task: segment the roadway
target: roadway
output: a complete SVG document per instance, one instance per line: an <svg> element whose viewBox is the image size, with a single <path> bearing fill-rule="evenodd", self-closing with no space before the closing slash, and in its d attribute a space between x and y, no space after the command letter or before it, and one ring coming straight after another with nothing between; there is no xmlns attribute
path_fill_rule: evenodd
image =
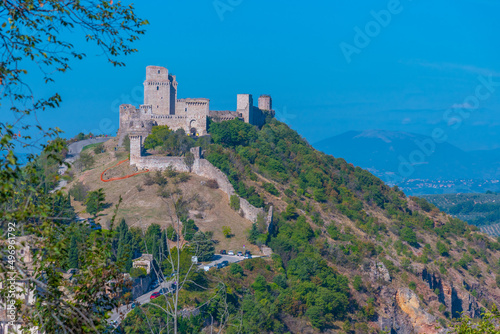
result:
<svg viewBox="0 0 500 334"><path fill-rule="evenodd" d="M98 138L94 138L78 141L68 145L68 153L66 159L63 161L70 164L77 160L83 148L88 145L98 143L105 142L114 137L100 137ZM67 185L67 181L62 179L61 179L58 185L52 192L55 192L61 189ZM68 167L64 164L59 167L58 174L62 175L67 172Z"/></svg>
<svg viewBox="0 0 500 334"><path fill-rule="evenodd" d="M170 291L171 285L175 282L172 280L170 281L166 281L161 283L159 287L144 294L135 299L136 307L150 302L150 297L153 293L158 292L162 288L168 288ZM109 319L108 318L108 322L116 321L118 325L121 323L121 319L126 317L128 313L132 310L131 303L122 306L117 309L113 310Z"/></svg>
<svg viewBox="0 0 500 334"><path fill-rule="evenodd" d="M224 255L216 254L213 261L207 264L202 264L197 267L201 270L207 265L211 268L215 266L215 265L224 261L228 261L228 263L236 263L245 260L244 256L230 255ZM154 292L158 292L162 288L170 288L174 280L162 282L159 287L144 294L135 299L136 307L150 302L150 297ZM132 309L131 304L127 304L120 307L112 312L108 322L116 321L118 326L121 322L127 315ZM256 258L261 256L252 256L252 258Z"/></svg>
<svg viewBox="0 0 500 334"><path fill-rule="evenodd" d="M225 255L215 254L214 256L214 260L211 262L207 264L200 265L200 268L204 268L205 266L214 267L215 265L224 261L228 261L229 264L239 262L245 259L244 256L230 255ZM252 258L257 258L261 256L256 256L252 255Z"/></svg>
<svg viewBox="0 0 500 334"><path fill-rule="evenodd" d="M84 147L92 144L105 142L114 137L99 137L97 138L92 138L79 141L73 143L69 145L68 146L68 158L71 158L70 159L74 157L76 161L76 159L79 155Z"/></svg>

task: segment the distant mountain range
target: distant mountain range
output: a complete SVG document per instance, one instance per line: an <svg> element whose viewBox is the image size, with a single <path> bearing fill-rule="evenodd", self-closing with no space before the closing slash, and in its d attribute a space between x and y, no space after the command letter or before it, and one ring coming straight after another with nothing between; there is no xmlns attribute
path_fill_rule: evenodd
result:
<svg viewBox="0 0 500 334"><path fill-rule="evenodd" d="M445 181L451 181L462 185L461 192L470 192L479 190L498 190L500 185L494 182L500 179L500 149L485 151L472 151L466 152L447 142L438 143L430 137L422 135L410 133L379 130L368 130L366 131L352 131L320 141L313 145L317 149L333 156L343 158L348 162L369 170L390 184L407 185L417 180L425 180L431 183L441 183ZM492 180L491 187L482 188L481 181ZM476 180L477 185L464 186L464 180ZM436 193L436 191L427 191L420 186L417 193ZM416 192L410 188L410 193ZM433 184L428 188L434 188Z"/></svg>

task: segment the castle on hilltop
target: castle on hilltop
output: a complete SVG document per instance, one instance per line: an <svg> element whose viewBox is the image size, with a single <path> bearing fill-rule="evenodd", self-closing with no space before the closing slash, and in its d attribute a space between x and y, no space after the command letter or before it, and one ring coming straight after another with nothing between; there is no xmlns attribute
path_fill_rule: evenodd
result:
<svg viewBox="0 0 500 334"><path fill-rule="evenodd" d="M120 124L118 135L120 144L127 135L130 140L130 165L140 170L155 170L159 171L171 168L180 172L190 172L206 178L216 180L220 190L227 194L229 200L236 193L233 186L225 174L203 157L203 152L199 146L190 149L194 159L192 165L188 166L184 158L177 156L143 155L143 148L144 142L154 126L165 125L174 130L183 129L187 134L195 136L203 136L208 134L208 125L210 121L217 122L238 118L247 123L260 127L264 124L268 115L274 116L271 95L261 95L258 100L258 108L253 105L252 94L237 94L237 111L211 111L209 105L209 99L203 98L195 98L177 99L177 85L176 77L168 72L167 68L149 65L146 69L146 79L144 83L144 104L138 108L129 104L120 105ZM240 211L241 215L254 223L259 215L265 217L268 227L272 222L272 205L267 213L261 208L257 208L252 205L244 198L240 198Z"/></svg>
<svg viewBox="0 0 500 334"><path fill-rule="evenodd" d="M146 66L146 79L144 83L144 104L138 107L128 104L120 105L120 119L118 136L121 142L125 136L139 133L145 138L150 133L153 126L165 125L173 130L182 129L188 134L195 136L203 136L208 134L208 127L209 121L217 122L239 118L245 122L259 127L263 125L267 115L273 115L271 95L261 95L258 100L258 107L254 107L252 95L248 94L238 94L236 111L218 111L210 110L210 100L206 98L191 98L177 99L177 92L178 85L175 75L170 74L167 68L158 66Z"/></svg>

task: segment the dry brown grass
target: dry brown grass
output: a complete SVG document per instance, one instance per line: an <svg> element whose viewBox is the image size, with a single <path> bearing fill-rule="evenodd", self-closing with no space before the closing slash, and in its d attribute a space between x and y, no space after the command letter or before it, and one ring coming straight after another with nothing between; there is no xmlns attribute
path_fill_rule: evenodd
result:
<svg viewBox="0 0 500 334"><path fill-rule="evenodd" d="M115 224L124 218L129 226L139 227L145 229L154 222L164 228L173 223L169 213L173 211L170 201L157 195L159 186L155 184L148 186L144 185L145 174L122 180L107 182L102 182L99 177L105 169L114 165L119 161L114 150L115 144L111 141L106 143L107 152L95 156L96 162L92 169L76 174L75 179L81 181L91 190L103 188L106 195L106 203L110 204L101 214L97 220L104 228L108 228L116 205L121 195L123 200L118 211ZM246 231L251 228L251 222L243 218L236 212L229 207L229 201L227 195L218 189L211 189L201 183L208 180L190 173L191 179L187 182L175 185L171 178L166 188L172 189L179 187L185 199L193 199L195 195L199 201L193 200L190 208L189 217L193 220L202 232L213 231L213 239L219 241L216 245L216 252L222 249L235 251L243 250L243 245L255 254L260 254L258 247L250 244L246 237ZM90 217L84 211L86 207L81 203L73 201L76 211L83 217ZM132 173L134 169L126 167L119 167L117 171L110 170L109 175ZM225 238L222 232L222 226L230 226L233 237ZM201 210L198 202L202 204L205 208ZM74 181L66 188L71 187ZM201 215L202 219L195 217ZM138 186L143 189L140 192Z"/></svg>

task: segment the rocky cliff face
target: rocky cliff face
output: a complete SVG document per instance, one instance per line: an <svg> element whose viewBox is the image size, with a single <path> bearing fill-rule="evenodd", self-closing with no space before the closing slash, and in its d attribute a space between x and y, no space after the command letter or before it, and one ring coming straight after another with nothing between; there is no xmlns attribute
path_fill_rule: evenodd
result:
<svg viewBox="0 0 500 334"><path fill-rule="evenodd" d="M435 323L436 319L428 313L421 307L420 302L416 294L411 290L407 288L401 288L397 290L395 297L397 305L403 313L407 315L411 324L411 325L416 333L426 333L431 334L441 332L436 328Z"/></svg>
<svg viewBox="0 0 500 334"><path fill-rule="evenodd" d="M428 333L433 334L442 332L436 328L436 318L425 311L416 294L411 290L407 288L403 288L395 289L391 287L383 287L380 292L381 307L379 308L380 316L378 324L381 330L387 331L391 333L405 334L422 333Z"/></svg>
<svg viewBox="0 0 500 334"><path fill-rule="evenodd" d="M480 286L477 284L468 285L465 281L461 282L467 291L464 291L454 286L453 282L447 282L438 277L434 274L431 274L424 268L421 273L421 277L431 290L439 289L438 301L447 307L447 310L453 318L459 318L463 314L473 318L480 316L480 308L478 304L477 299L468 292L473 290L480 291Z"/></svg>

